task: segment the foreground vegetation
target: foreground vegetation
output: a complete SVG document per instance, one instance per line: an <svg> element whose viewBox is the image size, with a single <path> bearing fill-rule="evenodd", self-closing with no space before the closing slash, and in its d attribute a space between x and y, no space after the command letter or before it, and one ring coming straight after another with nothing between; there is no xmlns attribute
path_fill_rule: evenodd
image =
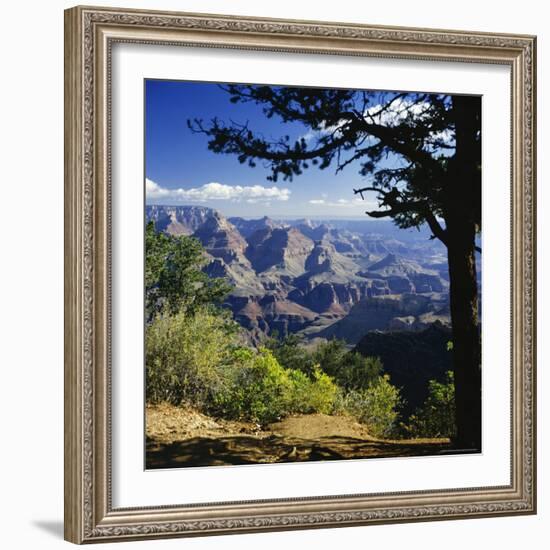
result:
<svg viewBox="0 0 550 550"><path fill-rule="evenodd" d="M204 413L221 418L253 421L263 425L297 414L349 415L366 426L371 435L382 438L405 436L412 437L448 437L454 435L453 381L450 375L444 383L430 382L430 394L424 405L405 421L400 418L402 399L399 388L393 386L379 359L348 351L343 341L333 340L321 343L315 350L307 350L296 335L281 339L274 336L257 349L246 346L240 326L233 321L229 312L220 306L230 288L224 280L208 278L203 272L204 252L197 239L185 236L173 237L157 233L151 222L146 231L146 393L148 402L191 406Z"/></svg>

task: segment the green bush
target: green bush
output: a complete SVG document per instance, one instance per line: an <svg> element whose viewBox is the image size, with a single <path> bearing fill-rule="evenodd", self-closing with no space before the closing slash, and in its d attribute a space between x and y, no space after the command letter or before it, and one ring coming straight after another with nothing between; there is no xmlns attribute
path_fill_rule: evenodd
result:
<svg viewBox="0 0 550 550"><path fill-rule="evenodd" d="M316 367L311 378L301 371L283 368L270 350L263 348L257 352L247 349L237 350L234 355L234 362L227 372L232 381L226 386L229 391L216 397L216 413L226 417L252 420L262 423L272 422L290 414L331 413L339 390L330 377L323 373Z"/></svg>
<svg viewBox="0 0 550 550"><path fill-rule="evenodd" d="M360 390L351 390L344 396L342 406L345 411L353 416L360 422L366 425L372 435L376 437L388 437L394 434L397 420L399 416L398 409L401 403L400 393L398 389L390 383L388 374L380 377L366 389Z"/></svg>
<svg viewBox="0 0 550 550"><path fill-rule="evenodd" d="M234 352L232 366L226 371L227 379L226 391L218 393L215 397L215 408L217 413L225 417L255 420L261 423L271 422L279 418L288 412L288 404L292 390L292 383L286 370L282 368L269 350L263 349L256 353L252 350L243 348Z"/></svg>
<svg viewBox="0 0 550 550"><path fill-rule="evenodd" d="M294 413L331 413L340 390L330 377L314 366L311 377L298 370L286 369L281 366L271 351L265 348L257 351L239 346L234 322L223 311L200 308L193 315L183 312L173 315L158 315L146 331L146 398L151 403L167 402L177 405L184 403L194 406L205 412L228 418L252 420L262 423L268 423Z"/></svg>
<svg viewBox="0 0 550 550"><path fill-rule="evenodd" d="M289 407L289 412L306 414L315 413L331 414L339 397L341 390L327 374L321 371L318 365L314 366L311 378L302 372L298 371L289 371L289 376L292 382L292 392Z"/></svg>
<svg viewBox="0 0 550 550"><path fill-rule="evenodd" d="M429 380L429 394L423 405L409 418L408 424L404 426L405 433L411 437L442 437L453 438L456 434L455 404L454 393L454 374L449 370L443 383L438 382L435 380Z"/></svg>
<svg viewBox="0 0 550 550"><path fill-rule="evenodd" d="M268 339L266 345L284 368L301 371L312 378L316 368L320 367L321 371L333 378L337 384L346 390L357 389L366 389L379 378L383 370L382 363L378 357L364 357L359 353L348 350L345 341L337 339L332 339L321 343L313 352L302 346L302 337L295 335L290 335L279 341L276 337Z"/></svg>
<svg viewBox="0 0 550 550"><path fill-rule="evenodd" d="M191 315L185 311L172 316L160 315L146 328L145 345L146 371L146 396L148 401L153 403L164 401L177 405L185 402L202 408L211 401L214 395L224 391L227 383L224 371L233 362L233 352L235 345L237 325L230 318L228 313L219 310L213 311L203 307Z"/></svg>

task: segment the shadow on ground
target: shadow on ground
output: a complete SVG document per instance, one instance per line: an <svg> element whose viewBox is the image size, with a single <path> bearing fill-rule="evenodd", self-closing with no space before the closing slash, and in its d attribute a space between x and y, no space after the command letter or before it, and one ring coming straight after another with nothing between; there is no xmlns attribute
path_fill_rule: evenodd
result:
<svg viewBox="0 0 550 550"><path fill-rule="evenodd" d="M451 449L449 443L429 443L370 441L350 437L332 436L311 440L285 437L273 435L261 438L243 435L211 438L207 437L196 437L171 443L164 443L148 438L146 449L146 469L171 468L189 466L209 466L291 462L335 460L448 454Z"/></svg>
<svg viewBox="0 0 550 550"><path fill-rule="evenodd" d="M34 520L33 525L45 532L59 539L64 539L64 525L62 520Z"/></svg>

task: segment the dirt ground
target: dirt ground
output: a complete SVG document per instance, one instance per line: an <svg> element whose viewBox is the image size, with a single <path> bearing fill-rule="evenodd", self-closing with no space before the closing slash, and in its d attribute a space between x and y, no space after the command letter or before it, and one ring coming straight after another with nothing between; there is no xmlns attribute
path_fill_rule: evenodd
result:
<svg viewBox="0 0 550 550"><path fill-rule="evenodd" d="M348 416L332 416L317 414L293 416L265 427L249 422L238 422L212 418L191 409L179 408L168 405L148 405L146 411L146 465L148 469L200 466L330 460L446 454L451 452L449 439L381 440L369 435L365 427Z"/></svg>

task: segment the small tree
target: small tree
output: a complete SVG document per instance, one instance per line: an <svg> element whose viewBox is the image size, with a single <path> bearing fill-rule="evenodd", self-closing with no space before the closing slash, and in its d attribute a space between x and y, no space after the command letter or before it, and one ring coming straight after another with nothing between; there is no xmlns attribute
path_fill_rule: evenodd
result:
<svg viewBox="0 0 550 550"><path fill-rule="evenodd" d="M230 292L231 288L223 278L211 278L201 270L207 262L204 249L199 241L193 237L183 236L172 236L156 231L154 222L150 221L146 226L145 241L145 278L146 312L147 319L151 320L155 313L162 312L173 314L177 312L183 312L192 313L201 307L221 304L226 295Z"/></svg>

